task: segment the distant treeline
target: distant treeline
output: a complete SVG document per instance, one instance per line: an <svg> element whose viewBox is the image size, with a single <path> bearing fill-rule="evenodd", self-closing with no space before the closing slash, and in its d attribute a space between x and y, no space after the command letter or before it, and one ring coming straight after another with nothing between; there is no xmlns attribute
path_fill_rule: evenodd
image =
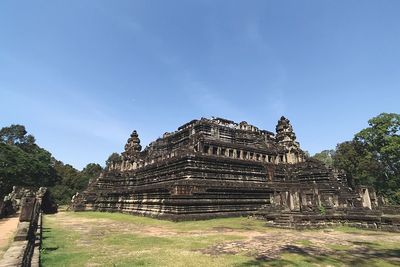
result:
<svg viewBox="0 0 400 267"><path fill-rule="evenodd" d="M39 187L44 186L49 188L52 195L58 204L66 204L77 191L82 191L87 185L89 180L98 176L103 169L99 164L91 163L86 166L82 171L79 171L72 166L57 160L47 151L36 144L33 136L28 134L24 126L20 125L11 125L0 130L0 198L12 191L12 186Z"/></svg>
<svg viewBox="0 0 400 267"><path fill-rule="evenodd" d="M326 164L346 171L348 177L353 184L369 185L372 186L392 204L400 204L400 114L390 113L383 113L368 121L369 127L362 130L354 136L353 140L348 141L338 144L335 150L325 150L314 155L313 158L320 160Z"/></svg>

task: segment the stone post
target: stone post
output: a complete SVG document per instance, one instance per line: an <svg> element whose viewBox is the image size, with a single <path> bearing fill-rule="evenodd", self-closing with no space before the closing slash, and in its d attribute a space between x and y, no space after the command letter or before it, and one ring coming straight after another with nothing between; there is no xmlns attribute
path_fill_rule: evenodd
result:
<svg viewBox="0 0 400 267"><path fill-rule="evenodd" d="M34 213L36 201L36 198L32 196L25 196L27 197L23 197L21 202L21 213L19 219L20 222L27 222L31 221L33 213Z"/></svg>

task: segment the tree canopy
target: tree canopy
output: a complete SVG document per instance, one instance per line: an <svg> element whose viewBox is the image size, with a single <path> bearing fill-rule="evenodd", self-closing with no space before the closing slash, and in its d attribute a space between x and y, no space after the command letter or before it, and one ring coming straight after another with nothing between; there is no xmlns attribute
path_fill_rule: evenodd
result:
<svg viewBox="0 0 400 267"><path fill-rule="evenodd" d="M334 167L345 170L351 183L365 185L374 186L377 191L388 199L390 203L396 204L400 204L400 115L393 113L383 113L367 121L370 126L362 130L354 136L353 140L338 144L332 158ZM323 151L314 157L324 162L327 158L326 153Z"/></svg>
<svg viewBox="0 0 400 267"><path fill-rule="evenodd" d="M315 154L313 157L313 158L321 161L325 164L329 166L332 166L333 164L333 158L335 154L335 150L324 150L320 152Z"/></svg>
<svg viewBox="0 0 400 267"><path fill-rule="evenodd" d="M390 202L400 204L400 114L390 113L383 113L378 116L373 118L368 121L369 126L356 134L353 141L355 145L361 153L360 172L360 177L366 177L366 181L370 182L377 188L379 192L386 196Z"/></svg>
<svg viewBox="0 0 400 267"><path fill-rule="evenodd" d="M3 195L11 190L13 185L28 186L34 186L38 185L51 186L55 185L59 179L53 167L54 162L50 153L44 149L36 145L34 137L32 135L28 135L23 125L11 125L11 126L0 129L0 195Z"/></svg>
<svg viewBox="0 0 400 267"><path fill-rule="evenodd" d="M50 188L54 197L58 203L68 203L73 194L84 189L87 185L88 181L99 175L103 168L99 164L89 163L81 172L69 165L61 162L52 157L51 153L37 145L33 136L28 134L24 126L20 125L11 125L0 130L0 197L12 191L12 186L38 187L43 186Z"/></svg>
<svg viewBox="0 0 400 267"><path fill-rule="evenodd" d="M0 138L1 142L10 145L15 145L23 147L25 145L34 145L35 141L35 139L32 135L28 135L26 130L24 126L22 125L13 125L15 124L11 125L12 126L2 128L0 131Z"/></svg>
<svg viewBox="0 0 400 267"><path fill-rule="evenodd" d="M116 163L120 163L122 160L120 154L119 154L115 152L111 154L106 161L106 166L107 168L111 166L112 164Z"/></svg>

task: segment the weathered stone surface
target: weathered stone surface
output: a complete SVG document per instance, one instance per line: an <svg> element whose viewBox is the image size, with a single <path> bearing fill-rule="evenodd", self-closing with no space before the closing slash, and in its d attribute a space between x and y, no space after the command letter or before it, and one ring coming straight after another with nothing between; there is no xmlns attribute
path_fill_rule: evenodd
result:
<svg viewBox="0 0 400 267"><path fill-rule="evenodd" d="M41 205L41 209L44 214L52 214L57 213L58 209L58 205L55 202L51 195L49 190L45 187L40 187L36 194L37 199L39 200Z"/></svg>
<svg viewBox="0 0 400 267"><path fill-rule="evenodd" d="M36 200L35 196L27 196L22 198L21 210L20 215L20 222L27 222L31 221L34 212L36 201Z"/></svg>
<svg viewBox="0 0 400 267"><path fill-rule="evenodd" d="M0 267L7 266L40 266L40 261L39 256L42 237L42 222L41 218L42 214L43 200L48 193L46 188L42 187L36 192L32 189L23 189L19 190L15 187L10 195L15 204L16 196L19 198L18 204L21 208L18 227L13 242L0 261Z"/></svg>
<svg viewBox="0 0 400 267"><path fill-rule="evenodd" d="M11 215L15 213L15 212L14 208L10 199L5 198L3 202L3 200L0 200L0 218L3 218Z"/></svg>
<svg viewBox="0 0 400 267"><path fill-rule="evenodd" d="M18 223L17 231L14 237L14 240L17 241L22 241L27 240L29 239L29 235L30 223L29 221L20 221L19 225Z"/></svg>

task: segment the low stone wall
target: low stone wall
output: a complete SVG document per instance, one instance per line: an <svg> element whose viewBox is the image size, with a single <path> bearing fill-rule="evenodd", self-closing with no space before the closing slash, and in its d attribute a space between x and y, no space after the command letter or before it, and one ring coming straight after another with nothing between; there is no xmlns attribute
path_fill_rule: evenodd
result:
<svg viewBox="0 0 400 267"><path fill-rule="evenodd" d="M22 201L21 212L16 234L12 243L8 250L5 253L2 260L0 260L0 267L31 266L38 267L40 264L40 251L42 236L42 223L41 200L34 197L25 197Z"/></svg>
<svg viewBox="0 0 400 267"><path fill-rule="evenodd" d="M291 212L285 211L266 214L258 214L257 217L267 220L269 226L285 228L297 229L301 230L306 229L314 229L341 226L345 225L346 226L372 230L378 230L394 232L400 232L400 214L384 214L382 210L372 211L360 210L358 211L353 211L337 212L329 214L319 214L315 213L303 214L296 212Z"/></svg>
<svg viewBox="0 0 400 267"><path fill-rule="evenodd" d="M384 214L393 215L400 215L400 205L392 205L390 206L384 206L381 208Z"/></svg>
<svg viewBox="0 0 400 267"><path fill-rule="evenodd" d="M293 229L311 229L332 227L339 226L347 226L364 229L373 230L379 230L393 232L400 232L400 218L390 218L392 217L384 218L385 217L379 218L365 218L364 220L344 217L338 218L331 218L327 220L319 220L309 221L293 222Z"/></svg>

